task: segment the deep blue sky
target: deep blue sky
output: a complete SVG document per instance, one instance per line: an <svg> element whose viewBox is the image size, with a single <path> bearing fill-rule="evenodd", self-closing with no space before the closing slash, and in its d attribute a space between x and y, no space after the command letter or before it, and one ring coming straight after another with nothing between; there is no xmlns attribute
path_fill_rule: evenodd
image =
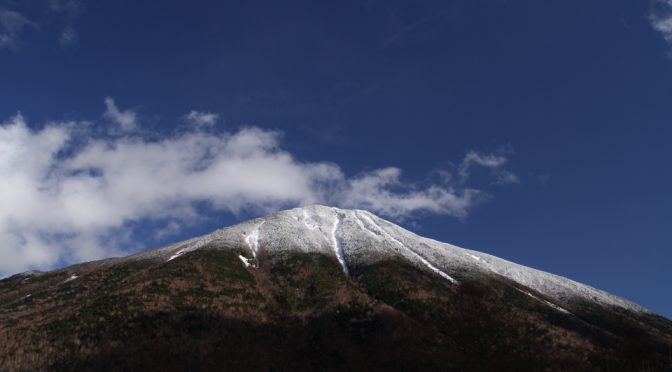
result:
<svg viewBox="0 0 672 372"><path fill-rule="evenodd" d="M349 174L389 166L402 168L407 179L419 179L447 162L458 162L468 150L488 152L507 147L509 169L520 177L521 183L496 188L490 201L474 209L465 220L426 213L402 223L417 233L575 279L637 302L668 317L672 317L670 232L672 203L672 156L670 120L672 113L672 63L668 45L649 20L652 3L640 0L524 1L289 1L138 1L80 2L77 15L50 14L39 2L0 2L0 8L16 10L35 23L22 29L17 47L0 49L0 117L3 121L21 111L35 128L49 120L100 118L104 97L113 96L120 107L136 109L145 119L145 125L160 133L174 131L175 119L194 109L221 114L220 125L232 129L248 124L283 131L283 147L302 161L332 161ZM170 241L202 233L250 216L221 213L218 218L181 232ZM59 33L70 24L78 38L65 46L59 43Z"/></svg>

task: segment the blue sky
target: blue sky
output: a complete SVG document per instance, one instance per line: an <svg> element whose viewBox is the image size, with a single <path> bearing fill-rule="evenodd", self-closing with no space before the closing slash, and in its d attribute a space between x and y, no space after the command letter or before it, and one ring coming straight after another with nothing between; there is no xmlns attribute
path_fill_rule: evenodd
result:
<svg viewBox="0 0 672 372"><path fill-rule="evenodd" d="M232 1L164 2L12 1L0 1L0 274L5 275L32 268L47 268L149 248L202 233L273 210L315 202L369 209L426 236L485 252L584 282L637 302L664 315L672 317L670 227L672 176L669 119L672 115L672 3L668 1L345 1Z"/></svg>

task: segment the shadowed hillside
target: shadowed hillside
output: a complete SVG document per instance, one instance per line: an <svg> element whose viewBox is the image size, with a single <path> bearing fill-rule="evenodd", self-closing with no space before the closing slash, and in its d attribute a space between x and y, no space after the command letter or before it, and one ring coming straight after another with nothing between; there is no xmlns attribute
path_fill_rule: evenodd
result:
<svg viewBox="0 0 672 372"><path fill-rule="evenodd" d="M234 249L224 251L214 244L167 262L138 260L117 264L101 261L41 275L17 276L0 281L0 364L3 370L239 370L374 370L535 371L652 371L669 369L670 322L663 318L639 319L603 309L573 309L577 314L561 313L520 291L516 284L504 278L482 277L461 278L458 285L400 261L390 260L352 269L351 277L344 276L335 258L313 253L291 253L279 259L262 258L260 269L245 266Z"/></svg>

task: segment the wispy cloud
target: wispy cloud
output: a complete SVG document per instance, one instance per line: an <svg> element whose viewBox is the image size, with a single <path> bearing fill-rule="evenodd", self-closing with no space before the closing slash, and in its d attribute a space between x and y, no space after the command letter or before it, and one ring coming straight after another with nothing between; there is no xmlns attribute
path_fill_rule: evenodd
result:
<svg viewBox="0 0 672 372"><path fill-rule="evenodd" d="M106 110L103 115L103 116L117 125L115 128L110 128L115 132L127 133L136 131L139 128L137 115L135 111L131 110L127 110L123 111L118 108L113 98L107 97L105 100Z"/></svg>
<svg viewBox="0 0 672 372"><path fill-rule="evenodd" d="M146 138L141 130L120 132L112 136L93 133L90 125L78 122L47 123L38 130L31 129L23 116L19 114L0 125L0 272L0 276L31 268L48 268L59 263L96 259L140 248L133 245L133 227L147 222L166 227L157 229L156 237L164 238L179 231L186 223L199 217L204 206L215 211L264 213L287 207L317 203L366 209L394 219L408 219L421 212L465 218L473 208L490 197L488 190L468 187L459 174L480 167L488 170L503 169L506 159L501 155L467 153L454 177L423 183L404 181L401 168L391 167L371 170L354 176L347 176L338 165L327 161L301 161L282 147L282 133L249 126L233 131L192 129L158 137ZM133 111L119 111L112 98L106 98L106 115L117 128L137 128L139 124Z"/></svg>
<svg viewBox="0 0 672 372"><path fill-rule="evenodd" d="M64 46L69 46L75 44L77 41L78 35L74 27L68 26L66 26L62 31L59 38L59 43Z"/></svg>
<svg viewBox="0 0 672 372"><path fill-rule="evenodd" d="M48 3L50 12L57 17L61 19L62 23L62 28L59 37L59 42L63 47L71 46L77 43L79 35L75 27L76 20L84 13L85 9L82 2L78 0L50 0Z"/></svg>
<svg viewBox="0 0 672 372"><path fill-rule="evenodd" d="M504 168L509 159L503 154L484 154L474 151L469 151L461 162L458 168L461 183L467 183L471 177L471 172L475 167L488 169L495 183L504 184L509 184L520 183L520 178L516 175Z"/></svg>
<svg viewBox="0 0 672 372"><path fill-rule="evenodd" d="M216 124L219 119L219 114L207 112L204 112L193 110L186 114L183 118L187 123L193 125L197 127L211 127Z"/></svg>
<svg viewBox="0 0 672 372"><path fill-rule="evenodd" d="M16 50L21 43L21 35L25 28L28 27L35 26L35 23L30 20L20 13L12 10L4 9L0 8L0 49L7 48L7 49Z"/></svg>
<svg viewBox="0 0 672 372"><path fill-rule="evenodd" d="M31 1L0 1L0 49L19 50L22 44L27 44L24 34L27 29L31 28L45 32L55 33L57 39L61 46L68 47L77 44L79 34L75 26L77 20L86 10L81 0L51 0L35 2Z"/></svg>
<svg viewBox="0 0 672 372"><path fill-rule="evenodd" d="M649 17L652 27L661 34L664 39L672 46L672 0L654 0L653 7Z"/></svg>
<svg viewBox="0 0 672 372"><path fill-rule="evenodd" d="M403 220L417 213L428 213L442 215L447 215L463 219L473 207L489 198L490 194L480 190L456 186L449 183L437 183L419 187L401 180L402 170L393 166L381 169L370 171L356 177L340 180L344 182L331 199L338 205L346 207L365 209L396 219Z"/></svg>

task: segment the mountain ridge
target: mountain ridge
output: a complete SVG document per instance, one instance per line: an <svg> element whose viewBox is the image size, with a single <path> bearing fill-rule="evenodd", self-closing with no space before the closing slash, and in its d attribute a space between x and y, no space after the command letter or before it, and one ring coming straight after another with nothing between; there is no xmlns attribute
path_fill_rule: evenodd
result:
<svg viewBox="0 0 672 372"><path fill-rule="evenodd" d="M560 301L573 301L580 299L616 306L629 310L647 313L651 311L636 303L593 287L559 275L524 266L489 254L422 237L365 210L351 210L319 205L311 205L303 207L280 211L267 216L253 219L220 229L208 234L131 256L141 258L149 258L158 255L171 260L215 241L220 241L230 246L249 251L250 257L244 259L255 261L261 246L275 254L291 248L305 252L313 250L335 257L347 275L349 260L356 265L362 260L373 261L377 258L363 257L372 254L400 255L419 266L423 266L451 282L458 282L448 272L476 268L480 271L499 274L527 287L540 291ZM385 242L382 249L379 243L373 252L363 252L353 246ZM266 234L273 237L266 240L259 234ZM299 226L288 226L284 230L280 227L294 223ZM452 268L450 260L458 261ZM417 239L420 243L407 243ZM309 238L299 238L302 233ZM294 242L288 234L294 234Z"/></svg>

